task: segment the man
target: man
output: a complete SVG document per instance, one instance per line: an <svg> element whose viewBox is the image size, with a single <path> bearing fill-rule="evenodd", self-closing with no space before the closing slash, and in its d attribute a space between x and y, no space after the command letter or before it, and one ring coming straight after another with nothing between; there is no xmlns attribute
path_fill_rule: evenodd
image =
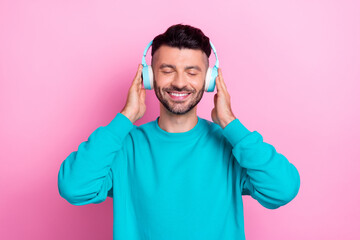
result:
<svg viewBox="0 0 360 240"><path fill-rule="evenodd" d="M214 107L211 113L213 122L197 117L197 103L201 100L204 90L204 82L210 51L209 39L199 29L186 25L177 24L168 28L166 32L154 38L152 49L152 65L154 80L154 89L160 104L160 116L155 120L139 126L132 124L144 115L146 110L145 101L145 90L142 86L142 67L140 63L135 77L129 90L125 106L108 125L99 127L90 135L88 140L80 144L77 152L72 152L62 163L58 177L59 194L72 204L79 205L103 202L109 196L113 198L114 212L114 239L245 239L242 195L250 195L266 208L275 209L288 203L298 194L300 183L300 177L296 168L270 144L263 142L262 136L256 131L251 132L237 119L231 109L230 99L220 68L216 83L217 92L214 97Z"/></svg>

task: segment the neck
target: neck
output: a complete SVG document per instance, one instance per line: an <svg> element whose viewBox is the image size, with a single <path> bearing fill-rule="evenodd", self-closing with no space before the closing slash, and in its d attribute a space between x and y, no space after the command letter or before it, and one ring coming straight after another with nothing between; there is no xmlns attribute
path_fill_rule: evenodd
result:
<svg viewBox="0 0 360 240"><path fill-rule="evenodd" d="M160 116L158 122L159 127L164 130L171 133L175 133L186 132L194 128L198 121L197 115L196 112L196 106L187 113L186 114L178 115L172 113L168 111L165 107L160 104Z"/></svg>

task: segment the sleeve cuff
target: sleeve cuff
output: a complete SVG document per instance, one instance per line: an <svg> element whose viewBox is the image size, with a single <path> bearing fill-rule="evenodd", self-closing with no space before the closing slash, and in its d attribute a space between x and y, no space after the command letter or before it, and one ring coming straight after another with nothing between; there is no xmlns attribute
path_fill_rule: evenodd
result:
<svg viewBox="0 0 360 240"><path fill-rule="evenodd" d="M223 129L223 133L225 137L226 137L233 147L239 142L246 136L251 133L237 118L232 121Z"/></svg>
<svg viewBox="0 0 360 240"><path fill-rule="evenodd" d="M105 129L111 133L120 140L123 139L124 136L129 133L134 126L132 122L124 115L121 113L117 113L115 117L108 125L104 126Z"/></svg>

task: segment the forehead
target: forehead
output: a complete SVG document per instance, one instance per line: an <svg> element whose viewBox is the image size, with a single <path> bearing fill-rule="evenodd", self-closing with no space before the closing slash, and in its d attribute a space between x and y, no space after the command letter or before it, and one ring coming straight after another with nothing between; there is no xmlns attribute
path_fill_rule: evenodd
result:
<svg viewBox="0 0 360 240"><path fill-rule="evenodd" d="M180 49L176 47L170 47L165 45L161 45L154 54L154 60L156 60L156 64L159 65L164 63L166 64L179 65L177 66L188 65L198 65L201 67L205 67L205 63L207 58L206 54L201 50L199 49L194 49L184 48Z"/></svg>

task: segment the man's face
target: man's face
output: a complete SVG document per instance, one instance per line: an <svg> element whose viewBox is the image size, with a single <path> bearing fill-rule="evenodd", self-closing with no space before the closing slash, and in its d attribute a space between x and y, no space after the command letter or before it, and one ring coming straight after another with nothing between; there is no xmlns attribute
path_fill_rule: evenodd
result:
<svg viewBox="0 0 360 240"><path fill-rule="evenodd" d="M165 108L170 112L178 115L187 113L196 106L201 99L203 95L205 84L205 79L208 62L207 55L203 52L204 51L184 48L180 49L163 45L153 54L153 64L152 66L154 74L154 88L156 96Z"/></svg>

